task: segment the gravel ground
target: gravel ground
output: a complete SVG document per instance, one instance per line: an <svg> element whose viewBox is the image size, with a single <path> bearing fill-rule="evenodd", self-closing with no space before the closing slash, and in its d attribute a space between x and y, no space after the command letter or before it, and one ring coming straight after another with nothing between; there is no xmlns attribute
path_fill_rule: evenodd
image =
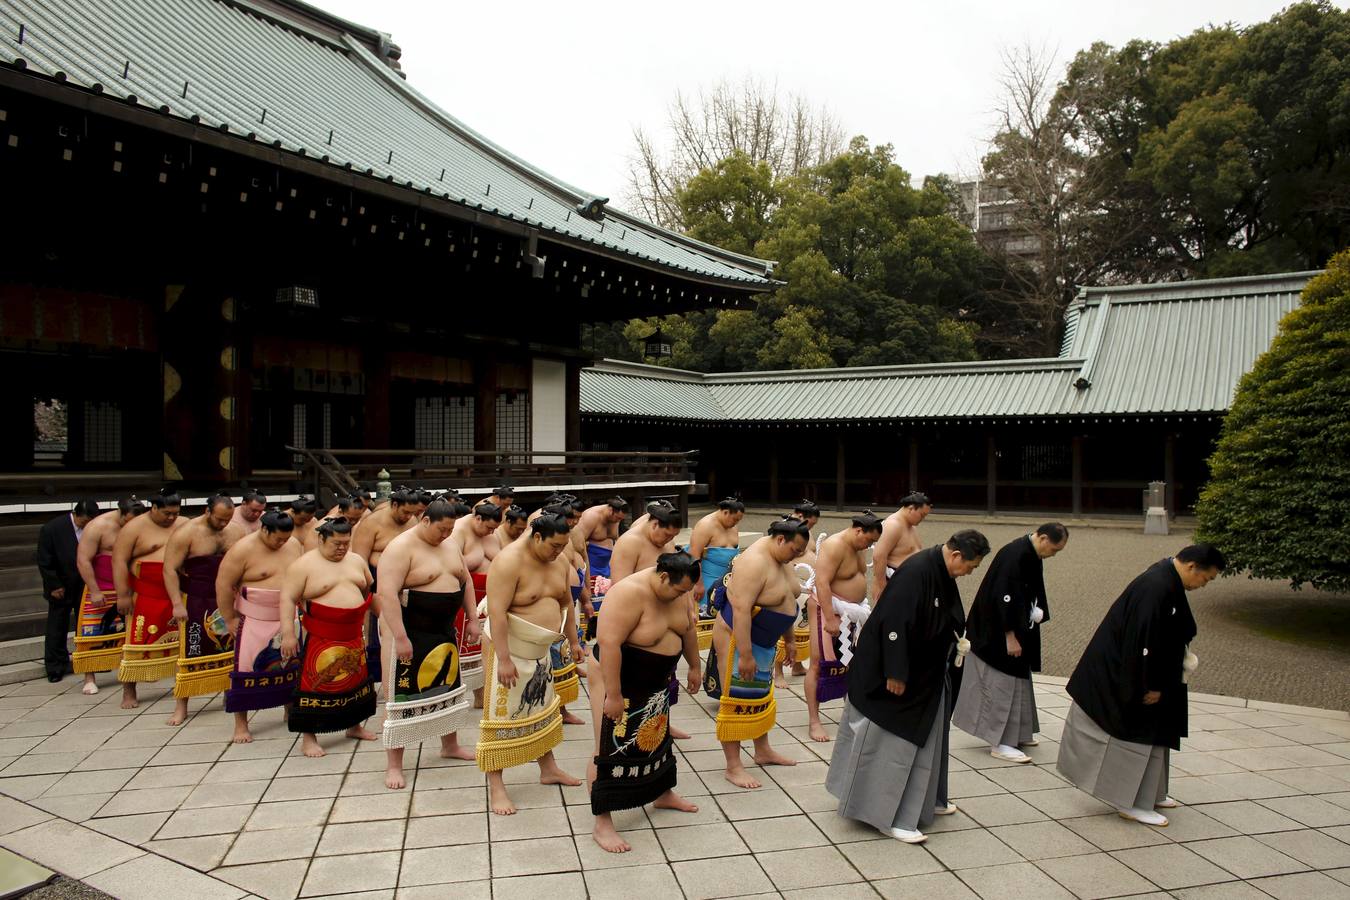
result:
<svg viewBox="0 0 1350 900"><path fill-rule="evenodd" d="M59 876L51 883L21 896L26 900L112 900L111 896L78 881L63 876Z"/></svg>
<svg viewBox="0 0 1350 900"><path fill-rule="evenodd" d="M1191 690L1285 703L1343 710L1350 709L1350 595L1291 590L1287 584L1238 576L1223 577L1189 596L1200 634L1192 645L1201 665L1190 681ZM1053 617L1044 636L1044 673L1068 677L1106 610L1132 578L1193 540L1190 531L1176 530L1169 536L1143 535L1142 519L1128 528L1116 523L1072 525L1068 547L1045 565L1046 586ZM918 528L925 547L942 540L958 529L972 527L983 531L994 549L1029 531L1028 520L1001 521L973 517L932 515ZM958 581L967 607L976 593L982 570ZM753 511L742 521L742 531L762 530L774 517ZM822 519L832 532L844 527L843 520Z"/></svg>

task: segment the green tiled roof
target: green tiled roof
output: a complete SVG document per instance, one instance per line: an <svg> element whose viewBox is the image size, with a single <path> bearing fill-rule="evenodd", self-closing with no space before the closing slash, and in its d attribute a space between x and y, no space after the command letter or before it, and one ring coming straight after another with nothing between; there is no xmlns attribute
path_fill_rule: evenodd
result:
<svg viewBox="0 0 1350 900"><path fill-rule="evenodd" d="M709 374L607 360L581 372L581 411L584 416L647 420L758 422L863 421L1200 414L1226 412L1239 379L1270 345L1282 316L1298 305L1300 291L1315 271L1277 275L1083 290L1066 312L1066 336L1060 358L857 368Z"/></svg>
<svg viewBox="0 0 1350 900"><path fill-rule="evenodd" d="M21 65L30 76L49 78L248 139L409 188L539 230L542 238L584 247L684 279L753 292L772 287L772 263L715 248L611 209L595 222L576 211L591 195L544 173L481 136L411 87L391 64L387 36L328 15L293 0L23 0L0 2L0 64Z"/></svg>

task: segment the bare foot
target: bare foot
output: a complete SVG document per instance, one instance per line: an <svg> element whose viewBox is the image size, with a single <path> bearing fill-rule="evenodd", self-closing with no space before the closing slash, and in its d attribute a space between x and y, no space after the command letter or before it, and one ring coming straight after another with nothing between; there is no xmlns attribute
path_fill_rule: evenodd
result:
<svg viewBox="0 0 1350 900"><path fill-rule="evenodd" d="M753 755L753 759L756 764L762 766L768 765L789 766L795 766L798 762L771 749L767 749L761 752L758 751Z"/></svg>
<svg viewBox="0 0 1350 900"><path fill-rule="evenodd" d="M799 663L794 663L790 671L791 675L796 676L803 676L806 674L806 670L803 664Z"/></svg>
<svg viewBox="0 0 1350 900"><path fill-rule="evenodd" d="M541 766L540 780L540 784L554 784L568 786L578 786L582 784L581 780L569 775L555 765L548 768Z"/></svg>
<svg viewBox="0 0 1350 900"><path fill-rule="evenodd" d="M312 758L320 758L325 756L326 752L320 745L315 735L311 733L303 733L301 748L304 756Z"/></svg>
<svg viewBox="0 0 1350 900"><path fill-rule="evenodd" d="M442 735L440 755L442 758L472 761L476 760L476 753L474 748L470 748L459 745L456 734Z"/></svg>
<svg viewBox="0 0 1350 900"><path fill-rule="evenodd" d="M669 809L690 813L698 813L699 806L683 798L672 789L667 791L651 803L654 808Z"/></svg>
<svg viewBox="0 0 1350 900"><path fill-rule="evenodd" d="M789 684L782 670L776 671L774 677L774 684L776 688L787 690L789 688Z"/></svg>
<svg viewBox="0 0 1350 900"><path fill-rule="evenodd" d="M232 742L236 744L245 744L252 743L254 739L246 721L243 724L237 723L232 738Z"/></svg>
<svg viewBox="0 0 1350 900"><path fill-rule="evenodd" d="M99 688L94 680L91 674L86 680L82 688L82 693L86 695L94 695L99 692Z"/></svg>
<svg viewBox="0 0 1350 900"><path fill-rule="evenodd" d="M133 709L138 708L139 704L135 682L128 682L123 685L123 698L121 704L121 709Z"/></svg>
<svg viewBox="0 0 1350 900"><path fill-rule="evenodd" d="M561 709L562 723L574 725L581 724L586 724L585 720L570 712L564 707Z"/></svg>
<svg viewBox="0 0 1350 900"><path fill-rule="evenodd" d="M490 800L490 805L494 814L506 816L515 814L517 810L507 792L502 776L500 772L489 772L488 777Z"/></svg>
<svg viewBox="0 0 1350 900"><path fill-rule="evenodd" d="M484 705L483 701L484 693L483 688L479 688L474 691L473 698L473 709L483 709Z"/></svg>
<svg viewBox="0 0 1350 900"><path fill-rule="evenodd" d="M668 730L674 740L686 740L691 738L690 734L672 725L668 725Z"/></svg>
<svg viewBox="0 0 1350 900"><path fill-rule="evenodd" d="M596 816L592 836L596 843L604 850L611 853L625 853L631 851L631 846L616 832L610 813L605 813Z"/></svg>
<svg viewBox="0 0 1350 900"><path fill-rule="evenodd" d="M395 790L403 789L406 785L405 778L401 766L392 764L386 768L385 784L388 789Z"/></svg>
<svg viewBox="0 0 1350 900"><path fill-rule="evenodd" d="M758 789L763 785L746 772L743 766L738 764L733 767L728 767L723 775L727 781L739 787L747 789Z"/></svg>
<svg viewBox="0 0 1350 900"><path fill-rule="evenodd" d="M346 737L359 740L370 741L377 740L379 736L373 732L359 725L347 729L345 733Z"/></svg>
<svg viewBox="0 0 1350 900"><path fill-rule="evenodd" d="M181 698L176 701L174 713L167 719L165 724L171 726L181 726L186 719L188 711L186 698Z"/></svg>
<svg viewBox="0 0 1350 900"><path fill-rule="evenodd" d="M809 735L811 740L819 742L827 742L832 740L828 733L820 722L809 724Z"/></svg>

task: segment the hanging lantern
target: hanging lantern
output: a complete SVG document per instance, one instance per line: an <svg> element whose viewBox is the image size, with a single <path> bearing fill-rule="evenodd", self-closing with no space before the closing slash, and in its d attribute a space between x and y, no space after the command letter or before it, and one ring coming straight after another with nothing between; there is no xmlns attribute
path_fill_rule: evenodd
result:
<svg viewBox="0 0 1350 900"><path fill-rule="evenodd" d="M658 328L658 329L644 339L644 357L654 359L668 358L672 356L672 340Z"/></svg>

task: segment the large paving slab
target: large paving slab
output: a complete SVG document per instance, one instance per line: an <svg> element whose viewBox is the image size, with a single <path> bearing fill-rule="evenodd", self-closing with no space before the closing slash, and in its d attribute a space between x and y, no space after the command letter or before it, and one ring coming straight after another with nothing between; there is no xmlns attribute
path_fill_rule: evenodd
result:
<svg viewBox="0 0 1350 900"><path fill-rule="evenodd" d="M1246 897L1350 896L1350 717L1343 712L1199 695L1192 698L1192 733L1173 757L1172 790L1184 803L1166 829L1132 824L1062 780L1053 766L1067 701L1061 678L1038 678L1043 738L1030 766L1004 766L968 735L952 731L951 790L961 812L936 822L925 846L905 846L838 816L823 783L832 744L813 743L807 735L800 677L781 695L773 745L801 763L793 768L752 768L765 787L743 792L723 780L710 700L682 695L671 718L694 736L679 744L680 791L701 807L695 815L649 809L615 814L634 852L610 855L594 846L585 789L538 785L534 766L510 770L507 780L521 812L509 819L490 815L484 778L474 765L440 758L437 743L408 750L410 788L391 793L383 787L381 746L325 735L326 758L306 760L276 710L254 715L254 744L233 746L220 696L195 698L184 726L167 728L167 684L146 686L139 709L123 712L112 679L102 675L103 692L88 698L73 680L0 685L0 708L15 712L0 729L0 847L117 897L389 897L830 897L1105 898L1119 896ZM592 750L590 725L569 726L556 756L579 777ZM842 711L838 701L823 708L830 726Z"/></svg>

